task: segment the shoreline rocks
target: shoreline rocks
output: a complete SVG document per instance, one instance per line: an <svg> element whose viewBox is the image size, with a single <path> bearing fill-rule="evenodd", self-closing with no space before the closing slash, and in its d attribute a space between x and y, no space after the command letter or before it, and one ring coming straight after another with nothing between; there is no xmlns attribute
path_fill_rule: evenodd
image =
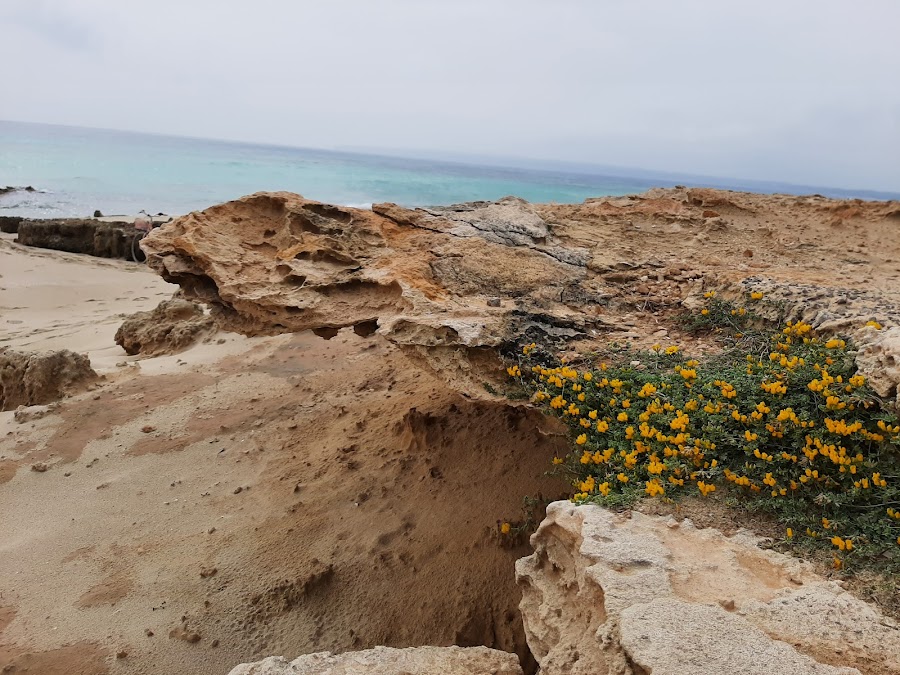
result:
<svg viewBox="0 0 900 675"><path fill-rule="evenodd" d="M92 219L64 219L38 220L22 219L17 226L17 242L24 245L89 255L106 258L134 259L132 243L140 233L130 222L105 222Z"/></svg>
<svg viewBox="0 0 900 675"><path fill-rule="evenodd" d="M0 216L0 232L10 234L16 234L18 231L19 224L26 218L15 216Z"/></svg>

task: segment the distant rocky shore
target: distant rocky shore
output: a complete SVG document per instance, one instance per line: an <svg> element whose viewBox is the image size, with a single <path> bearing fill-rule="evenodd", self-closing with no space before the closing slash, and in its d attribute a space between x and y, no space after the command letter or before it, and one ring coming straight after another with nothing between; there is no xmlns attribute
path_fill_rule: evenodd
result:
<svg viewBox="0 0 900 675"><path fill-rule="evenodd" d="M34 187L29 185L29 186L20 187L18 186L12 186L0 187L0 196L10 193L19 191L28 192L35 192L37 191Z"/></svg>
<svg viewBox="0 0 900 675"><path fill-rule="evenodd" d="M137 244L143 232L135 226L136 216L116 216L104 217L97 211L94 218L34 219L18 216L0 216L0 232L18 235L16 242L24 245L108 258L116 258L141 262L145 259ZM170 217L161 215L152 217L155 224L169 221Z"/></svg>

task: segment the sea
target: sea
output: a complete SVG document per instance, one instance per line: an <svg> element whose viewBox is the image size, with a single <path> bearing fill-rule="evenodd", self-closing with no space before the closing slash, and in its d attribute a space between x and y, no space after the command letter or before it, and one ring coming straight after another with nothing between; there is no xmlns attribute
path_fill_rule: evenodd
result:
<svg viewBox="0 0 900 675"><path fill-rule="evenodd" d="M105 215L146 213L180 215L258 191L288 190L322 202L365 208L376 202L393 202L406 206L445 205L514 195L532 202L579 203L587 198L638 193L653 187L686 185L789 194L821 194L840 198L893 199L900 195L873 191L848 190L696 176L584 167L552 169L502 165L500 161L463 162L289 147L53 125L0 121L0 187L34 187L34 191L16 190L0 195L0 215L35 217L86 217L98 210Z"/></svg>

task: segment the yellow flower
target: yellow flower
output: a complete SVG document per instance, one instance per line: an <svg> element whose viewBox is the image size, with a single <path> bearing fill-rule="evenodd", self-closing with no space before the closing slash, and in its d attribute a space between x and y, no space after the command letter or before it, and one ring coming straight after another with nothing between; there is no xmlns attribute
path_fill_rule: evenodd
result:
<svg viewBox="0 0 900 675"><path fill-rule="evenodd" d="M629 480L628 476L624 473L620 472L617 476L617 480L623 483L627 483Z"/></svg>
<svg viewBox="0 0 900 675"><path fill-rule="evenodd" d="M702 481L698 481L697 484L698 489L702 496L706 496L716 490L715 485L706 483Z"/></svg>
<svg viewBox="0 0 900 675"><path fill-rule="evenodd" d="M880 330L882 329L882 325L878 322L874 320L869 320L865 325L865 326L874 328L876 330Z"/></svg>
<svg viewBox="0 0 900 675"><path fill-rule="evenodd" d="M505 522L501 524L500 529L501 533L505 535L510 533L511 527L510 523L506 522Z"/></svg>
<svg viewBox="0 0 900 675"><path fill-rule="evenodd" d="M652 497L659 495L663 495L665 491L659 480L654 478L650 481L646 482L645 492Z"/></svg>
<svg viewBox="0 0 900 675"><path fill-rule="evenodd" d="M761 292L756 291L758 292L751 292L750 296L752 300L756 301L761 300L764 296L765 295Z"/></svg>
<svg viewBox="0 0 900 675"><path fill-rule="evenodd" d="M626 412L622 412L617 415L617 420L620 422L627 422L628 420L628 415Z"/></svg>
<svg viewBox="0 0 900 675"><path fill-rule="evenodd" d="M563 463L564 460L562 458L558 457L554 457L553 460L552 459L554 465L558 465Z"/></svg>
<svg viewBox="0 0 900 675"><path fill-rule="evenodd" d="M709 310L705 308L701 310L701 314L705 316L709 314Z"/></svg>
<svg viewBox="0 0 900 675"><path fill-rule="evenodd" d="M704 298L708 299L712 298L716 296L716 292L714 291L709 291L704 293Z"/></svg>
<svg viewBox="0 0 900 675"><path fill-rule="evenodd" d="M787 537L789 539L793 537L793 532L792 528L788 527L786 531Z"/></svg>
<svg viewBox="0 0 900 675"><path fill-rule="evenodd" d="M584 445L587 441L587 436L586 434L582 434L577 437L575 441L577 445Z"/></svg>
<svg viewBox="0 0 900 675"><path fill-rule="evenodd" d="M583 379L586 381L590 382L593 378L592 374L589 372L585 372L583 375Z"/></svg>

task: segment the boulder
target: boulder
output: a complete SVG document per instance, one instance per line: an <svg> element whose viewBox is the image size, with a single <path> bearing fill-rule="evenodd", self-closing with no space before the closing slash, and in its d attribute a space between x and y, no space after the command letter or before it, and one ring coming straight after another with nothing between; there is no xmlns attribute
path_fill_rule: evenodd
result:
<svg viewBox="0 0 900 675"><path fill-rule="evenodd" d="M19 225L24 218L16 216L0 216L0 232L11 234L17 233Z"/></svg>
<svg viewBox="0 0 900 675"><path fill-rule="evenodd" d="M176 353L188 348L198 340L212 333L216 328L214 320L206 314L201 306L181 299L172 299L161 302L153 311L135 313L125 320L116 332L115 341L130 355L142 354L148 356Z"/></svg>
<svg viewBox="0 0 900 675"><path fill-rule="evenodd" d="M893 327L882 330L866 327L856 336L861 348L857 357L857 364L861 372L867 376L869 385L876 394L900 407L900 327Z"/></svg>
<svg viewBox="0 0 900 675"><path fill-rule="evenodd" d="M516 574L523 593L521 608L529 645L544 674L667 675L759 674L778 673L829 675L900 672L900 626L875 608L843 590L839 584L818 576L808 563L759 547L757 539L743 530L730 538L713 529L696 529L690 521L636 513L618 514L597 506L555 502L548 507L547 516L531 539L536 553L517 562Z"/></svg>
<svg viewBox="0 0 900 675"><path fill-rule="evenodd" d="M58 400L68 393L96 379L97 375L91 367L87 356L66 350L43 354L17 352L7 348L0 348L0 411L14 410L19 406L29 406L48 403Z"/></svg>
<svg viewBox="0 0 900 675"><path fill-rule="evenodd" d="M19 222L17 242L24 245L109 258L117 258L131 260L135 258L133 243L139 233L130 222L104 222L92 219L74 219L30 220L26 219Z"/></svg>
<svg viewBox="0 0 900 675"><path fill-rule="evenodd" d="M422 647L401 649L382 647L337 655L323 652L302 656L290 662L281 657L270 657L255 663L238 665L228 675L436 675L523 675L517 657L513 654L481 647L464 648L454 647Z"/></svg>

